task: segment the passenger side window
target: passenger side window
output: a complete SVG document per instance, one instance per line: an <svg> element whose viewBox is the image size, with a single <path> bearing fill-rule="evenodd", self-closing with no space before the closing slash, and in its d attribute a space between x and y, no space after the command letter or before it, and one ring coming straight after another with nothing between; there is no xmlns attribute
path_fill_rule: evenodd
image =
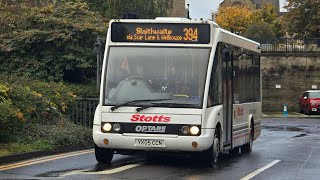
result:
<svg viewBox="0 0 320 180"><path fill-rule="evenodd" d="M220 44L218 44L215 55L214 62L212 69L210 81L208 97L208 102L207 107L211 107L214 105L221 104L222 102L222 80L221 63L221 59Z"/></svg>

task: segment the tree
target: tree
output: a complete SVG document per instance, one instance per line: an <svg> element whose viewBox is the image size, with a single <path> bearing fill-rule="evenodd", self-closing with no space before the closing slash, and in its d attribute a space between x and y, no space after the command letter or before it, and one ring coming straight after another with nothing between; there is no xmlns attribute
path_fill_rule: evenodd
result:
<svg viewBox="0 0 320 180"><path fill-rule="evenodd" d="M90 0L85 0L90 6L90 7L93 11L97 11L101 13L104 17L108 17L110 19L117 18L121 18L123 17L125 13L135 13L141 18L152 18L152 19L159 16L166 16L168 12L168 9L172 9L173 4L173 0L118 0L98 0L94 1Z"/></svg>
<svg viewBox="0 0 320 180"><path fill-rule="evenodd" d="M253 21L256 22L265 22L271 24L273 24L277 18L278 16L278 14L276 8L271 4L263 4L262 8L257 10L253 12Z"/></svg>
<svg viewBox="0 0 320 180"><path fill-rule="evenodd" d="M249 26L246 31L244 35L244 36L248 38L257 40L261 43L267 43L270 39L274 38L274 33L273 33L271 25L269 23L261 21L261 22L254 23Z"/></svg>
<svg viewBox="0 0 320 180"><path fill-rule="evenodd" d="M284 16L286 24L287 30L289 34L297 37L310 38L320 37L320 13L319 8L320 10L320 4L319 0L287 0L287 4L285 7L288 11L288 13Z"/></svg>
<svg viewBox="0 0 320 180"><path fill-rule="evenodd" d="M284 17L279 17L274 21L272 29L276 38L283 38L285 36L286 28L284 27L283 18Z"/></svg>
<svg viewBox="0 0 320 180"><path fill-rule="evenodd" d="M253 19L253 25L250 25L250 27L254 27L258 28L260 27L263 29L250 29L250 33L246 33L249 34L254 35L251 33L257 33L256 35L260 36L260 35L265 37L266 39L267 35L271 36L268 38L271 38L275 36L279 38L284 36L285 32L284 28L282 24L282 19L278 14L277 9L271 4L263 4L262 8L255 11L254 11L252 15ZM264 35L259 33L264 32L267 33Z"/></svg>
<svg viewBox="0 0 320 180"><path fill-rule="evenodd" d="M65 80L74 82L81 81L87 78L93 78L95 75L95 57L93 53L93 45L96 38L106 32L107 24L102 21L103 18L96 13L89 11L88 4L78 1L71 2L55 1L52 3L47 3L40 6L30 6L30 4L21 3L11 4L4 4L1 6L0 15L3 19L0 23L0 71L3 72L15 73L22 76L28 76L42 78L42 79L60 81Z"/></svg>
<svg viewBox="0 0 320 180"><path fill-rule="evenodd" d="M216 21L222 28L241 34L243 33L252 21L252 12L249 7L245 6L238 5L236 6L229 6L219 7L217 14Z"/></svg>

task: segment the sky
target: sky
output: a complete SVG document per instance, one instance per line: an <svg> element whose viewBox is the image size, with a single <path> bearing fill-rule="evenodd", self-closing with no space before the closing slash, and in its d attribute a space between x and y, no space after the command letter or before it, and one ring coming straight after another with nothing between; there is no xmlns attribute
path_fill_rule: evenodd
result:
<svg viewBox="0 0 320 180"><path fill-rule="evenodd" d="M193 19L198 19L203 18L204 20L212 18L211 17L211 12L214 11L214 12L218 10L219 4L224 0L186 0L186 4L190 4L190 17ZM284 5L285 0L280 0L281 7ZM282 12L286 10L280 7L280 11ZM187 8L187 5L186 6Z"/></svg>

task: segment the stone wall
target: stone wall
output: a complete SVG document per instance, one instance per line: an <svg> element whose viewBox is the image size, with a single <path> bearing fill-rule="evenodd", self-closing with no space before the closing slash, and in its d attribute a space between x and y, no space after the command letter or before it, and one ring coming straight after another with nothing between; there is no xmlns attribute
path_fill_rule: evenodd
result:
<svg viewBox="0 0 320 180"><path fill-rule="evenodd" d="M320 54L267 54L263 53L261 58L262 80L262 107L263 111L283 111L283 104L287 103L289 111L298 111L298 100L301 95L303 91L307 90L312 89L312 85L317 86L317 89L320 89Z"/></svg>

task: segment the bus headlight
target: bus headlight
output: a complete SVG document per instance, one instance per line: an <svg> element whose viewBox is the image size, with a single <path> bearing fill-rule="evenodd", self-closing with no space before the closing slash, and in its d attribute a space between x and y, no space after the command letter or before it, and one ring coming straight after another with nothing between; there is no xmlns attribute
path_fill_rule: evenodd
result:
<svg viewBox="0 0 320 180"><path fill-rule="evenodd" d="M185 126L181 127L181 132L185 135L187 135L189 132L189 127L188 126Z"/></svg>
<svg viewBox="0 0 320 180"><path fill-rule="evenodd" d="M121 127L119 123L115 123L114 125L113 123L113 131L118 132L121 130Z"/></svg>
<svg viewBox="0 0 320 180"><path fill-rule="evenodd" d="M190 129L190 133L193 135L197 135L199 132L200 131L198 127L196 126L192 126Z"/></svg>
<svg viewBox="0 0 320 180"><path fill-rule="evenodd" d="M109 123L106 123L102 124L102 131L105 132L110 132L112 128L112 125Z"/></svg>

